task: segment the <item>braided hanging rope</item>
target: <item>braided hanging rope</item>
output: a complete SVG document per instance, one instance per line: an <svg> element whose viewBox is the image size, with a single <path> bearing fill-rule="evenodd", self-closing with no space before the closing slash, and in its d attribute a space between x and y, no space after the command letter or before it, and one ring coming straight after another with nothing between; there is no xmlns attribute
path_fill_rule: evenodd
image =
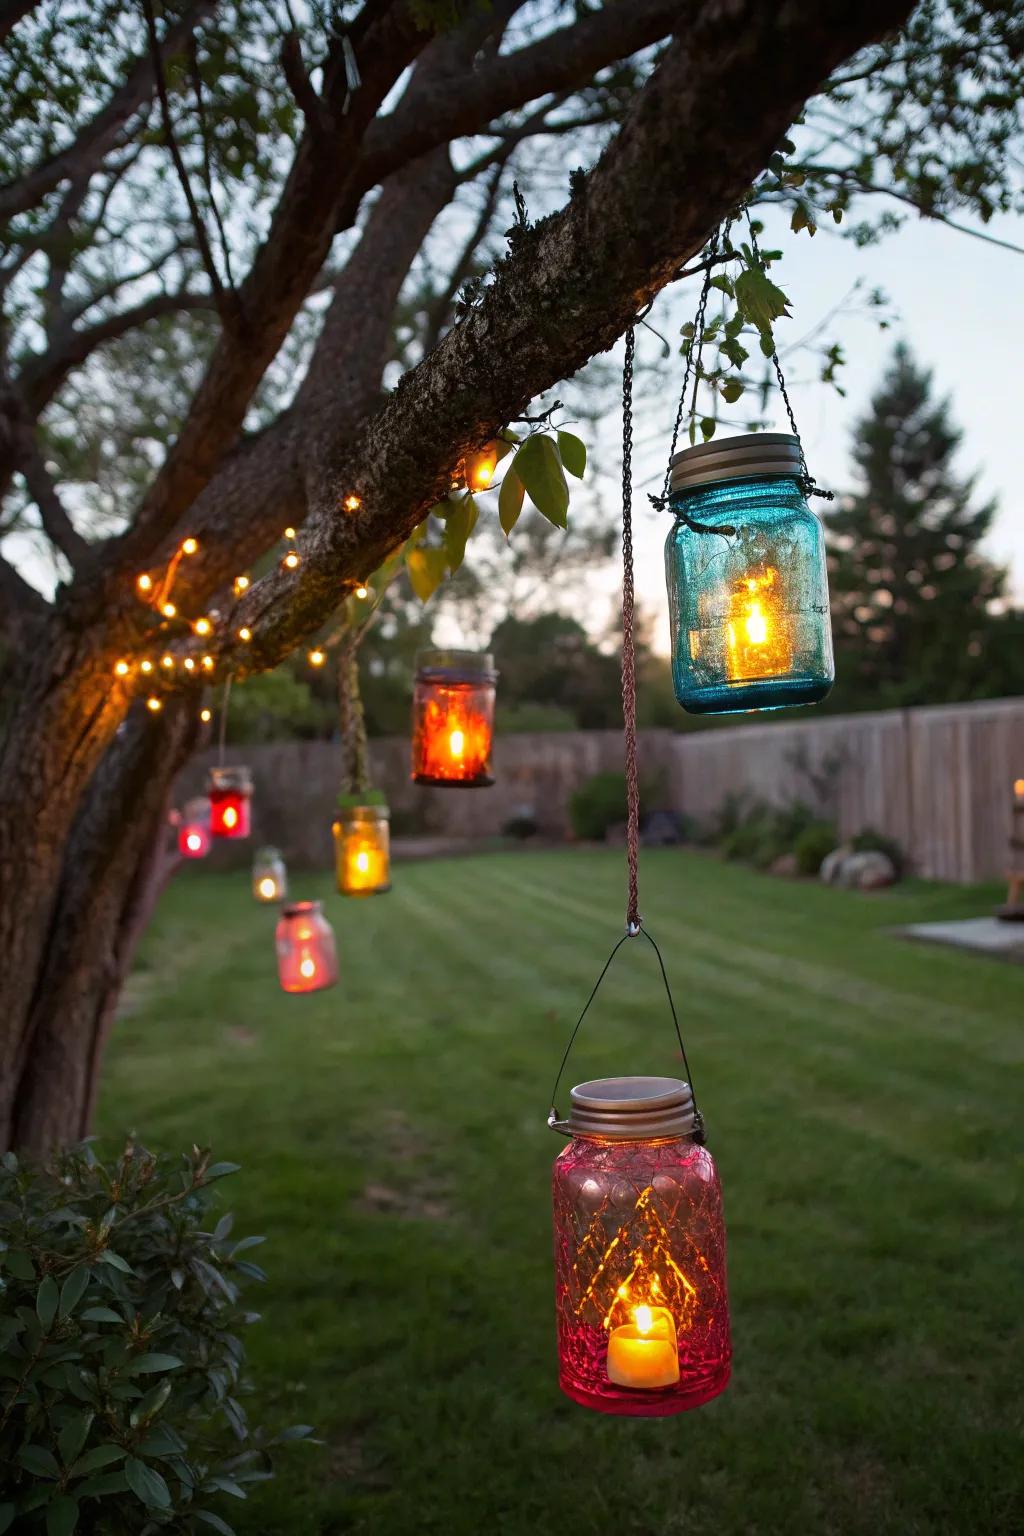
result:
<svg viewBox="0 0 1024 1536"><path fill-rule="evenodd" d="M343 754L343 777L345 793L355 795L365 794L369 786L368 748L364 712L359 684L358 649L354 643L345 647L339 656L337 677L338 683L339 722Z"/></svg>
<svg viewBox="0 0 1024 1536"><path fill-rule="evenodd" d="M627 844L628 890L626 918L627 935L634 935L640 931L641 923L638 904L639 790L637 758L636 697L636 675L634 629L634 585L632 527L632 387L635 350L635 328L631 325L626 334L623 374L622 541L623 567L622 612L622 692L625 742L625 766L627 809Z"/></svg>

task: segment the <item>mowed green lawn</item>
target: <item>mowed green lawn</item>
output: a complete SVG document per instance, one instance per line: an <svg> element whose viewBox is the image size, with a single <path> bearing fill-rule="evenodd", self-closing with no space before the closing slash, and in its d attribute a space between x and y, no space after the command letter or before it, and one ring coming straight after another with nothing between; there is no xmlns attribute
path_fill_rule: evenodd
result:
<svg viewBox="0 0 1024 1536"><path fill-rule="evenodd" d="M248 1334L263 1422L315 1424L324 1445L291 1447L276 1481L223 1512L248 1536L354 1532L593 1536L746 1536L750 1533L1009 1533L1024 1530L1021 1176L1024 970L895 939L887 925L984 911L996 893L921 887L870 897L793 884L671 849L643 856L641 908L667 959L727 1204L735 1358L731 1388L705 1409L667 1420L616 1420L562 1400L555 1383L548 1166L563 1143L545 1127L552 1076L568 1032L621 926L625 879L621 853L583 850L491 856L399 866L391 895L359 902L332 896L327 875L293 880L293 894L322 896L339 938L342 984L314 997L286 997L275 986L272 913L253 904L244 877L186 871L168 892L144 948L110 1052L100 1121L104 1134L135 1128L150 1145L175 1151L196 1140L245 1168L220 1188L240 1231L264 1232L269 1283L252 1297L264 1318ZM632 1071L678 1072L679 1065L652 952L641 941L623 948L567 1079Z"/></svg>

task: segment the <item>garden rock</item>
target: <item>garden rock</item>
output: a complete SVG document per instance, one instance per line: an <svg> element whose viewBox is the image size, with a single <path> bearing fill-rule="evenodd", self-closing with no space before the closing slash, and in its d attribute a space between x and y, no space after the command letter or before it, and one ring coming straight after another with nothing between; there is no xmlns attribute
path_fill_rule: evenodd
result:
<svg viewBox="0 0 1024 1536"><path fill-rule="evenodd" d="M867 890L883 888L895 883L897 876L892 859L886 854L878 850L867 850L850 854L841 865L839 883L848 888Z"/></svg>
<svg viewBox="0 0 1024 1536"><path fill-rule="evenodd" d="M820 867L819 876L824 883L833 884L839 884L841 870L846 860L852 856L852 851L848 844L842 844L826 856Z"/></svg>

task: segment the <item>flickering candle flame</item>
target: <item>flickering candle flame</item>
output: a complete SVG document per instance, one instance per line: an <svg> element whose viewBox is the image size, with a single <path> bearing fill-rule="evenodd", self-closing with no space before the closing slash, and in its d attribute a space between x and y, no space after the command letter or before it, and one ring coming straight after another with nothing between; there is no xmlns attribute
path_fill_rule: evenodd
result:
<svg viewBox="0 0 1024 1536"><path fill-rule="evenodd" d="M449 753L453 760L459 761L463 758L465 743L465 733L460 729L455 729L451 731L449 738Z"/></svg>
<svg viewBox="0 0 1024 1536"><path fill-rule="evenodd" d="M726 623L726 640L728 675L730 681L742 681L783 675L790 670L792 663L792 644L788 619L781 607L781 594L778 574L774 567L767 567L762 573L744 577L730 594Z"/></svg>
<svg viewBox="0 0 1024 1536"><path fill-rule="evenodd" d="M310 979L316 974L316 964L312 957L308 955L301 960L299 967L299 971L301 976L306 979Z"/></svg>
<svg viewBox="0 0 1024 1536"><path fill-rule="evenodd" d="M680 1373L675 1323L671 1312L665 1307L642 1304L632 1308L632 1321L611 1330L608 1342L607 1371L609 1380L620 1386L649 1389L670 1386L679 1381Z"/></svg>
<svg viewBox="0 0 1024 1536"><path fill-rule="evenodd" d="M197 832L189 832L186 837L186 845L191 852L197 852L202 848L203 840L201 835Z"/></svg>
<svg viewBox="0 0 1024 1536"><path fill-rule="evenodd" d="M1015 780L1014 787L1014 793L1017 799L1024 799L1024 778L1019 778Z"/></svg>
<svg viewBox="0 0 1024 1536"><path fill-rule="evenodd" d="M223 826L230 830L234 828L238 823L239 817L239 812L235 806L229 804L223 808L221 815L221 819Z"/></svg>
<svg viewBox="0 0 1024 1536"><path fill-rule="evenodd" d="M258 881L258 893L263 900L268 901L273 901L277 895L277 885L275 880L269 876L265 876Z"/></svg>

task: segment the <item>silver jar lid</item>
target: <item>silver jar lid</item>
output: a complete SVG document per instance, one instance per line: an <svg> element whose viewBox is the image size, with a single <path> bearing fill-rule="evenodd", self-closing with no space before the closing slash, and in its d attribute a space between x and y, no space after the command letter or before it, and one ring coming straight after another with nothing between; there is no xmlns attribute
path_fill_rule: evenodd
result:
<svg viewBox="0 0 1024 1536"><path fill-rule="evenodd" d="M465 681L494 681L497 677L492 654L456 648L422 649L415 654L417 676L428 680L435 677L440 680Z"/></svg>
<svg viewBox="0 0 1024 1536"><path fill-rule="evenodd" d="M224 791L233 790L243 793L251 794L253 790L253 781L250 769L244 765L230 765L226 766L213 767L209 770L208 787L209 791Z"/></svg>
<svg viewBox="0 0 1024 1536"><path fill-rule="evenodd" d="M573 1088L570 1097L570 1111L566 1127L568 1134L618 1140L637 1140L689 1136L695 1128L695 1110L691 1086L684 1081L667 1077L629 1076L588 1081Z"/></svg>
<svg viewBox="0 0 1024 1536"><path fill-rule="evenodd" d="M755 433L716 440L682 450L672 457L670 487L672 492L695 489L705 484L751 477L782 477L798 479L803 472L798 439L793 434L777 433Z"/></svg>

